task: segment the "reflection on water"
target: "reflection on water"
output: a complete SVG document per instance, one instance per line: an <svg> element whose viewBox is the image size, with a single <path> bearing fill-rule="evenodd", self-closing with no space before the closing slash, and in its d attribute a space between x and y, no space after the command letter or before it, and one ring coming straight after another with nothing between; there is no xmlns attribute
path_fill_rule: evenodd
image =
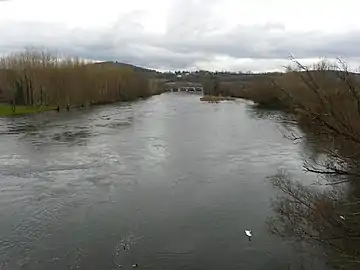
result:
<svg viewBox="0 0 360 270"><path fill-rule="evenodd" d="M348 192L340 186L310 186L306 185L285 172L280 172L270 178L276 188L281 191L280 195L273 202L273 208L275 213L269 220L269 227L271 232L285 240L293 240L295 245L298 250L306 252L310 258L320 258L328 264L329 268L334 269L359 269L360 245L358 234L358 229L359 219L357 214L360 210L359 197L352 192ZM358 184L350 182L351 187L351 191L358 189ZM317 269L314 265L303 269ZM307 266L311 261L302 263ZM309 250L309 246L314 247Z"/></svg>
<svg viewBox="0 0 360 270"><path fill-rule="evenodd" d="M269 119L277 121L281 121L285 119L287 117L286 114L278 110L271 110L263 108L264 107L257 106L251 102L248 102L246 105L246 109L250 117L251 116L253 118L267 120L265 119Z"/></svg>
<svg viewBox="0 0 360 270"><path fill-rule="evenodd" d="M269 215L268 225L271 233L286 241L292 242L295 249L302 253L306 254L307 259L299 261L297 266L303 269L318 269L319 259L326 263L329 269L359 269L360 261L359 221L360 205L357 156L359 156L358 144L341 136L335 137L328 134L320 133L319 129L309 124L305 119L299 118L294 124L288 116L279 114L275 111L265 111L260 108L250 106L249 110L252 116L262 119L272 119L281 123L279 127L283 132L284 136L299 146L305 162L304 171L314 170L319 172L317 178L306 181L303 175L299 175L293 172L289 174L286 167L269 178L279 194L272 202L273 214Z"/></svg>
<svg viewBox="0 0 360 270"><path fill-rule="evenodd" d="M266 219L272 212L270 201L276 194L266 177L276 173L277 169L285 167L294 174L310 180L314 176L302 174L301 148L286 139L279 132L276 118L268 119L255 114L246 101L228 102L213 104L199 102L199 96L180 94L165 94L142 101L59 113L53 113L14 118L10 120L1 119L0 151L0 269L119 269L130 269L135 262L143 269L278 269L298 261L300 256L289 245L268 233ZM248 228L254 232L253 240L249 242L243 231Z"/></svg>

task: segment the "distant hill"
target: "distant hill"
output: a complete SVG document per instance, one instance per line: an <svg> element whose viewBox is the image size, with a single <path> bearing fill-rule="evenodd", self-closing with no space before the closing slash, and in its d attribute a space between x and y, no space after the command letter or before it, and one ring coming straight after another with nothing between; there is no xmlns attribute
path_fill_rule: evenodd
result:
<svg viewBox="0 0 360 270"><path fill-rule="evenodd" d="M210 77L214 77L218 78L221 82L245 82L252 81L261 77L269 75L267 74L244 73L226 72L213 72L205 71L181 72L159 72L154 69L150 69L126 63L119 62L115 61L106 61L102 62L95 63L92 65L97 65L110 66L122 68L130 68L138 73L145 74L149 78L153 78L162 79L173 82L186 82L201 83L205 80Z"/></svg>
<svg viewBox="0 0 360 270"><path fill-rule="evenodd" d="M119 62L115 61L105 61L103 62L94 63L93 65L104 65L117 67L122 68L130 68L136 72L146 76L147 78L152 79L160 79L165 82L185 84L189 83L202 84L210 79L216 78L220 83L240 85L245 86L257 81L260 80L277 76L284 74L285 73L273 72L264 73L234 72L229 72L225 71L219 72L212 72L203 70L193 71L160 72L154 69L150 69L126 63ZM340 75L344 75L343 72L337 72L329 70L330 71L326 71L327 76L330 78L338 77ZM350 72L354 77L359 84L360 82L360 74Z"/></svg>
<svg viewBox="0 0 360 270"><path fill-rule="evenodd" d="M149 69L137 66L131 64L114 61L107 61L103 62L99 62L92 64L94 65L111 66L121 68L131 68L134 72L139 73L146 74L146 76L153 78L161 77L161 75L162 73L152 69Z"/></svg>

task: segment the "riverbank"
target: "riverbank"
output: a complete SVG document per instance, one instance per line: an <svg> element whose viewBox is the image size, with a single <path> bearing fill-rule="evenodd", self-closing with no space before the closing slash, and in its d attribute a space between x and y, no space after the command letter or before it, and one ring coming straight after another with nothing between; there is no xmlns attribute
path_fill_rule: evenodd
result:
<svg viewBox="0 0 360 270"><path fill-rule="evenodd" d="M354 74L350 73L346 70L342 71L335 71L324 64L321 68L317 67L311 70L301 66L296 70L280 75L257 81L253 83L246 89L241 92L240 97L246 99L253 101L256 105L262 108L280 110L292 115L303 124L314 126L318 129L321 128L324 133L330 132L332 135L344 133L340 130L340 126L344 127L344 123L350 127L356 129L356 133L360 135L360 130L354 120L359 117L360 95L356 83L357 79Z"/></svg>
<svg viewBox="0 0 360 270"><path fill-rule="evenodd" d="M49 111L53 111L58 107L54 106L16 106L14 112L12 107L13 106L11 106L7 104L0 104L0 117L7 117L19 115L31 114L44 112Z"/></svg>
<svg viewBox="0 0 360 270"><path fill-rule="evenodd" d="M69 107L65 106L55 106L51 105L45 106L31 106L21 105L16 107L14 112L11 105L5 104L0 104L0 117L9 117L19 115L23 115L39 113L51 111L63 111L75 109L79 108L90 107L101 106L123 102L133 101L145 99L149 98L156 95L159 95L163 92L155 92L143 97L139 97L134 99L121 101L116 100L110 101L88 102L84 104L76 105L70 105Z"/></svg>
<svg viewBox="0 0 360 270"><path fill-rule="evenodd" d="M82 106L87 103L96 104L105 104L126 101L131 101L144 98L164 92L164 80L159 78L155 71L143 69L135 66L112 62L95 63L72 58L65 58L60 55L50 53L45 50L31 49L0 57L0 103L9 104L13 101L19 105L24 105L14 113L5 108L0 115L8 115L38 112L32 107L36 104L47 104L57 107L59 104L60 109L67 109L68 103L70 107ZM62 61L54 61L61 58Z"/></svg>
<svg viewBox="0 0 360 270"><path fill-rule="evenodd" d="M339 65L322 63L315 65L310 69L296 62L296 69L281 75L272 77L267 80L254 82L243 94L243 98L251 100L259 107L263 109L276 109L285 112L286 117L286 129L284 133L287 137L297 143L307 144L314 152L309 156L304 156L304 171L316 174L327 186L334 187L319 192L320 181L312 187L308 186L302 179L298 180L286 171L281 171L270 179L275 188L283 194L274 203L274 211L277 216L270 221L270 230L281 237L298 241L305 241L315 244L320 244L328 253L326 260L332 265L346 269L350 265L359 268L360 246L357 237L360 231L357 225L359 221L360 201L357 191L360 178L359 168L360 158L358 154L360 150L360 93L358 85L358 74L349 72L341 61Z"/></svg>

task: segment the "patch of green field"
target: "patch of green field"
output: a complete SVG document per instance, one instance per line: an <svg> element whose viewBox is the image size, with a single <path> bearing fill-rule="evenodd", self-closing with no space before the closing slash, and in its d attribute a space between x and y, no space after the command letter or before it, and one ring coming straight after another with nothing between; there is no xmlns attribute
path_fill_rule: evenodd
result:
<svg viewBox="0 0 360 270"><path fill-rule="evenodd" d="M47 111L55 110L57 108L54 106L16 106L15 111L15 112L12 111L12 107L10 105L6 104L0 104L0 117L10 116L17 115L29 114L42 112Z"/></svg>

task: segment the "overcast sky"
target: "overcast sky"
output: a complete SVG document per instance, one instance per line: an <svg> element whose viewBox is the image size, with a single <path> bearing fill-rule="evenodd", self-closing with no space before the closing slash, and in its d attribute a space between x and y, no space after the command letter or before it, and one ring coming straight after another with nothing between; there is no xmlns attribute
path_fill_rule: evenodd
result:
<svg viewBox="0 0 360 270"><path fill-rule="evenodd" d="M313 61L319 57L326 57L330 58L341 57L349 61L351 65L360 65L360 23L359 16L360 0L300 0L123 0L0 0L0 55L30 46L40 46L88 59L121 61L161 70L194 69L248 71L265 71L278 70L287 63L289 54L305 62Z"/></svg>

